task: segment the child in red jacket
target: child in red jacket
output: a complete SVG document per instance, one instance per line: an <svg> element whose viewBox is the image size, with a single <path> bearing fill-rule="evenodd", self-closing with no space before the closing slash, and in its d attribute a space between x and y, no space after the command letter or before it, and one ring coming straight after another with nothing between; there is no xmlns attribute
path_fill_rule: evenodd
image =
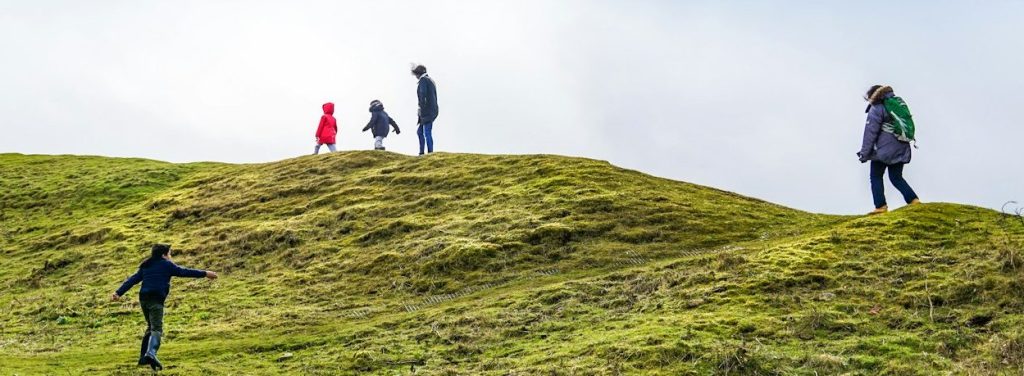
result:
<svg viewBox="0 0 1024 376"><path fill-rule="evenodd" d="M332 153L336 151L335 145L336 141L337 127L336 120L333 116L334 108L334 104L330 102L323 104L324 115L321 117L315 137L316 137L316 146L314 150L314 155L318 154L321 146L325 144Z"/></svg>

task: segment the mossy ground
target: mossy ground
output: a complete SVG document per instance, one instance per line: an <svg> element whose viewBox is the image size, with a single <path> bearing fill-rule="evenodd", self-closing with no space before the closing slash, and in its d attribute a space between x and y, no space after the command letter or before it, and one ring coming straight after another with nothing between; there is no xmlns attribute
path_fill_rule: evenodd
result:
<svg viewBox="0 0 1024 376"><path fill-rule="evenodd" d="M133 365L143 324L134 289L121 303L109 302L109 295L136 266L153 242L173 242L178 264L221 271L220 281L177 280L167 304L167 339L161 353L169 375L220 374L759 374L852 375L1019 374L1024 371L1024 295L1023 224L991 210L952 204L926 204L871 218L813 215L710 188L652 177L592 160L551 156L497 156L442 154L416 158L381 152L347 152L254 165L186 164L95 157L0 155L0 374L149 374Z"/></svg>

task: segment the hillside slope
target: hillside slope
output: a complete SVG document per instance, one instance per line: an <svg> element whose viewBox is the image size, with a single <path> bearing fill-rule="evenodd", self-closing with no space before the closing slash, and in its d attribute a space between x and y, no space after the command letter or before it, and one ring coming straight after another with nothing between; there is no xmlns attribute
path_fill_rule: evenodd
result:
<svg viewBox="0 0 1024 376"><path fill-rule="evenodd" d="M418 158L380 152L347 152L254 165L186 164L95 157L0 155L0 374L149 374L133 366L143 325L134 291L116 304L107 298L157 241L174 243L176 263L223 272L219 281L178 280L167 303L167 337L160 357L170 366L163 374L736 374L1017 374L1024 371L1024 263L1020 255L1024 225L987 209L948 204L928 204L870 218L815 215L701 186L657 178L592 160L551 156L498 156L439 154Z"/></svg>

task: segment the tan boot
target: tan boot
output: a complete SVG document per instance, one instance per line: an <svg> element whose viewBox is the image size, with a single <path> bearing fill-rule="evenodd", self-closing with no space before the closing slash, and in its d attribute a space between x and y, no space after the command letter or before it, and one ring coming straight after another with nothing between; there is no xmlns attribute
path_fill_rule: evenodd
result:
<svg viewBox="0 0 1024 376"><path fill-rule="evenodd" d="M914 199L907 205L917 205L921 204L921 201L918 199Z"/></svg>
<svg viewBox="0 0 1024 376"><path fill-rule="evenodd" d="M883 214L888 212L888 206L884 206L879 208L878 208L868 213L869 216Z"/></svg>

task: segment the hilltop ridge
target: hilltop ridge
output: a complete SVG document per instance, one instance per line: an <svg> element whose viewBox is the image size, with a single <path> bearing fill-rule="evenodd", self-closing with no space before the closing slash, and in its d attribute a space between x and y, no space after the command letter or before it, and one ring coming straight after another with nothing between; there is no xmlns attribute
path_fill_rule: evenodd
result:
<svg viewBox="0 0 1024 376"><path fill-rule="evenodd" d="M1024 266L1020 254L1024 226L988 209L953 204L926 204L871 218L812 214L708 187L654 177L594 160L545 155L503 156L441 153L417 158L382 152L345 152L262 164L172 163L99 157L0 155L0 308L0 364L14 374L143 374L131 363L141 322L134 293L118 304L107 301L108 294L131 272L152 242L172 242L178 263L222 272L217 283L178 282L168 301L168 339L160 357L171 366L164 374L619 374L862 374L1007 373L1024 371Z"/></svg>

